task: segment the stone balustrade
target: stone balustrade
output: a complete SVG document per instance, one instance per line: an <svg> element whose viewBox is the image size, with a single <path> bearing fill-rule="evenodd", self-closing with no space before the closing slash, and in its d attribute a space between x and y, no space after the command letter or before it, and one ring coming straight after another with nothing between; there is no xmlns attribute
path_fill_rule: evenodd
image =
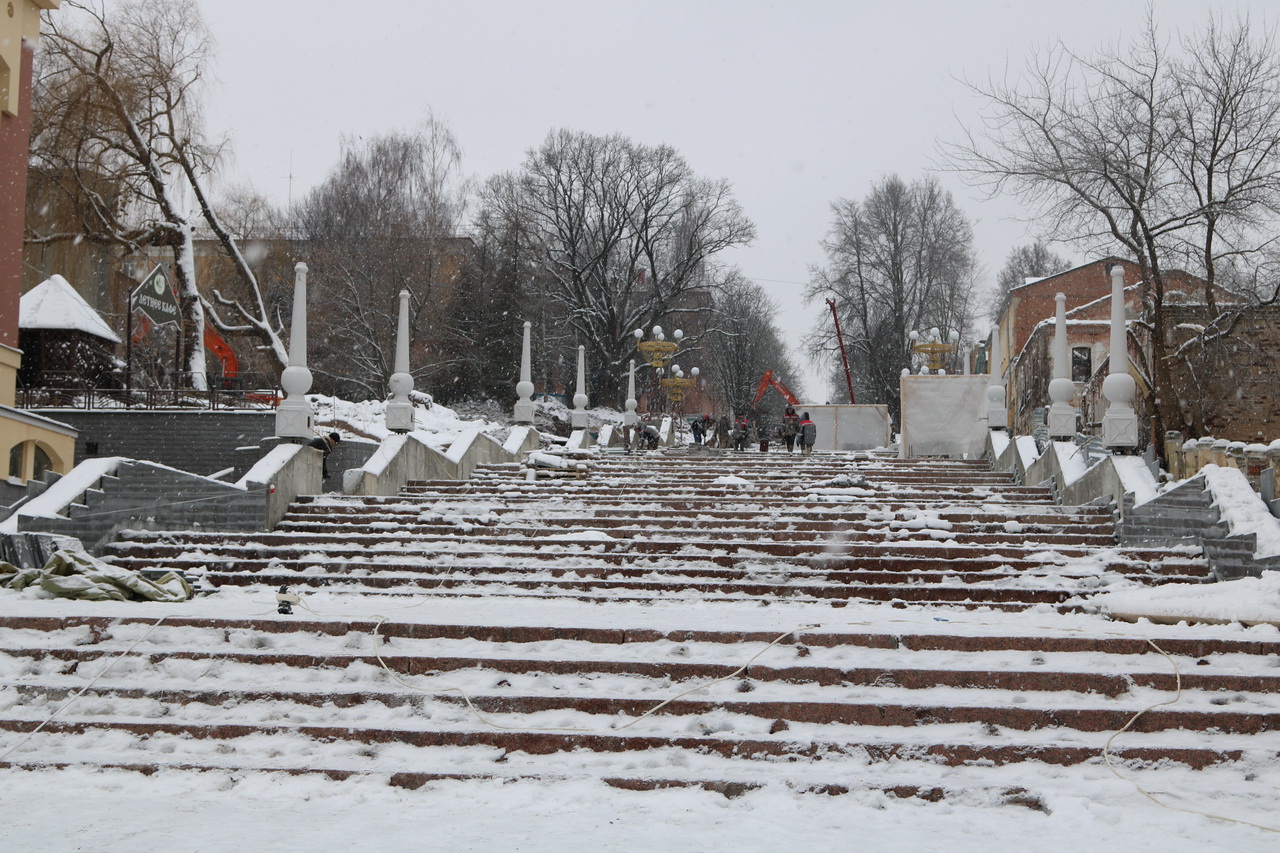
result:
<svg viewBox="0 0 1280 853"><path fill-rule="evenodd" d="M1165 453L1168 469L1173 478L1180 480L1192 477L1207 465L1212 464L1241 470L1256 490L1263 492L1268 470L1273 484L1280 478L1280 438L1268 444L1231 441L1209 437L1194 439L1184 439L1181 433L1175 431L1165 434Z"/></svg>

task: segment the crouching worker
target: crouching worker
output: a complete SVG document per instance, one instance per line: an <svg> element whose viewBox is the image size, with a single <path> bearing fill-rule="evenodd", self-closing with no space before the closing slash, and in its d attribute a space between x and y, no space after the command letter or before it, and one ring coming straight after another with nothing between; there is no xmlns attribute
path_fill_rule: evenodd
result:
<svg viewBox="0 0 1280 853"><path fill-rule="evenodd" d="M341 437L337 432L332 432L325 436L319 436L307 442L306 446L315 448L321 450L322 454L322 476L326 481L329 477L329 471L327 463L328 458L333 449L341 441Z"/></svg>

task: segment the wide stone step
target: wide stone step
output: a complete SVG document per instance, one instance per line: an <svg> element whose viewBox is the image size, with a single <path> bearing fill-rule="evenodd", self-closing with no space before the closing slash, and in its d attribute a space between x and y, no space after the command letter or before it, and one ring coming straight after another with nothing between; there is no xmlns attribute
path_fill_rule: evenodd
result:
<svg viewBox="0 0 1280 853"><path fill-rule="evenodd" d="M829 585L814 583L713 582L694 580L599 580L544 577L526 580L508 575L495 578L455 578L432 576L363 575L346 573L282 573L269 568L253 574L212 570L199 574L202 579L215 587L260 585L316 588L387 590L406 595L429 591L441 595L455 592L467 595L530 593L541 596L562 595L583 600L661 599L671 594L694 596L711 602L717 598L739 601L744 599L787 600L946 603L974 606L1002 604L1065 604L1076 595L1068 590L945 584Z"/></svg>
<svg viewBox="0 0 1280 853"><path fill-rule="evenodd" d="M589 530L607 528L611 538L628 542L684 542L714 533L717 543L774 543L801 542L811 547L833 535L857 537L865 543L869 540L909 539L953 542L969 545L1025 544L1086 546L1097 548L1113 546L1118 542L1113 531L1095 532L1026 529L993 531L956 530L952 527L920 527L912 525L856 525L834 526L795 525L793 529L770 528L767 524L751 528L720 526L702 528L696 522L686 526L619 527L584 525L574 532L569 525L556 524L517 526L494 525L465 531L472 542L486 542L500 545L527 540L557 540ZM328 537L368 534L369 524L320 523L292 523L279 525L276 532L308 535L326 541L337 541ZM388 522L398 537L415 539L427 543L444 539L453 540L459 532L455 526ZM476 531L484 531L482 538L475 535Z"/></svg>
<svg viewBox="0 0 1280 853"><path fill-rule="evenodd" d="M106 548L107 555L162 560L181 557L194 551L207 560L271 559L296 560L319 554L324 560L401 560L408 555L459 558L485 554L507 558L530 558L581 555L596 559L611 553L638 558L663 556L684 561L727 555L747 559L771 557L798 560L814 559L829 560L886 557L908 557L936 561L997 558L1023 560L1050 564L1094 557L1094 550L1086 546L1034 542L965 544L954 540L891 538L876 542L842 541L835 543L824 541L777 542L766 540L615 539L607 537L525 537L509 539L479 536L453 537L403 537L337 534L254 534L240 542L228 542L216 534L183 534L135 531ZM1170 554L1155 548L1116 547L1105 552L1132 561L1156 561Z"/></svg>
<svg viewBox="0 0 1280 853"><path fill-rule="evenodd" d="M941 803L950 799L1026 807L1038 811L1046 811L1046 806L1037 795L1023 787L970 784L962 787L903 783L882 785L852 784L848 782L819 782L811 781L783 781L786 787L799 793L838 795L853 793L872 793L899 799L917 799L932 803ZM679 788L698 788L722 794L729 800L778 781L767 783L737 779L668 778L630 775L598 777L598 781L611 787L632 791L652 791ZM525 781L546 782L550 780L567 778L566 773L533 775L517 773L451 771L443 768L437 772L414 771L393 773L387 780L391 786L415 790L427 784L448 781L493 781L501 784ZM158 769L194 772L229 772L243 770L244 766L206 763L198 764L162 761L145 764L90 762L41 762L39 768L58 770L90 766L103 771L121 770L151 775ZM334 781L346 781L363 777L382 779L386 773L307 765L303 767L253 768L254 772L290 776L312 775L325 777ZM0 768L30 766L0 761Z"/></svg>
<svg viewBox="0 0 1280 853"><path fill-rule="evenodd" d="M344 520L397 521L421 518L470 520L490 524L513 519L529 523L580 524L603 523L622 525L633 523L679 525L690 523L740 525L744 522L763 525L798 523L832 526L870 520L906 520L921 517L919 506L900 502L895 505L874 504L782 503L766 512L709 506L693 513L609 504L540 506L537 511L504 502L474 503L403 501L369 497L341 499L327 497L301 497L286 513L284 522L325 518ZM1082 526L1089 530L1115 530L1110 511L1100 508L1002 505L998 513L994 508L976 510L953 507L929 511L927 517L956 524L1002 527L1013 521L1029 526Z"/></svg>
<svg viewBox="0 0 1280 853"><path fill-rule="evenodd" d="M501 754L475 754L467 763L481 768L494 761L527 761L531 757L581 752L602 754L651 754L672 750L713 759L749 760L761 763L766 777L782 775L777 768L779 762L850 761L852 766L919 761L953 767L1001 766L1031 761L1062 766L1098 761L1099 749L1057 742L999 744L844 739L829 742L788 740L784 729L777 739L710 737L621 736L571 733L483 730L435 730L334 726L250 724L206 726L176 722L161 723L121 720L95 723L50 722L42 732L43 740L58 737L64 750L87 754L88 763L94 763L93 747L101 741L97 737L85 738L86 746L78 746L76 737L111 731L114 757L125 751L154 755L147 767L162 767L174 760L175 744L214 740L221 746L203 751L217 754L207 766L236 766L228 758L242 748L250 751L241 767L256 768L263 762L261 751L287 759L296 749L298 736L311 741L311 752L351 744L405 748L488 748ZM1111 749L1112 756L1120 762L1175 762L1198 769L1243 759L1244 748L1227 748L1137 746ZM44 760L26 761L20 749L0 766L45 766ZM27 722L0 721L0 730L22 731ZM669 754L662 757L672 763L686 763L688 759L672 760ZM119 735L133 736L132 745Z"/></svg>
<svg viewBox="0 0 1280 853"><path fill-rule="evenodd" d="M753 664L734 681L740 694L747 687L776 682L813 687L871 687L920 692L948 688L944 700L951 706L965 705L970 710L984 708L982 692L1068 693L1116 698L1140 689L1273 694L1280 688L1280 673L1170 672L1163 659L1149 661L1163 670L1104 673L1084 669L1065 671L1054 668L1065 664L1086 667L1066 653L1038 654L1032 659L1044 662L1034 669L937 669L906 667L861 667ZM557 676L590 679L602 676L628 676L684 686L693 681L711 682L733 669L725 664L664 660L569 659L406 655L386 651L374 656L227 651L208 652L183 649L161 653L150 649L139 657L152 664L176 661L227 662L308 670L313 668L346 669L354 663L383 666L402 676L435 675L479 668L506 675ZM197 682L179 692L133 686L96 686L91 694L133 700L159 696L175 704L236 705L246 702L289 701L304 705L350 707L370 701L399 706L415 695L372 686L355 689L340 685L320 691L310 691L306 674L296 674L299 686L291 690L202 689ZM88 648L17 648L0 648L0 654L32 661L57 660L62 675L117 654ZM778 704L777 700L748 703L715 702L715 707L740 707L742 713L816 722L848 722L834 706L862 704L857 701L800 703L815 706L802 716L768 710ZM45 679L13 685L19 696L38 694L51 701L62 701L74 686ZM565 684L528 680L517 689L536 687L559 694L548 698L561 701ZM708 712L708 702L689 702L666 705L663 713L676 713L681 708ZM997 654L970 650L965 657L967 666L979 666ZM1030 707L1018 711L1056 712L1063 709ZM1157 718L1145 724L1151 732L1162 728ZM496 704L511 696L490 696L485 701ZM1242 702L1246 697L1234 696L1231 701ZM1067 708L1073 715L1083 709ZM924 707L922 699L911 707Z"/></svg>

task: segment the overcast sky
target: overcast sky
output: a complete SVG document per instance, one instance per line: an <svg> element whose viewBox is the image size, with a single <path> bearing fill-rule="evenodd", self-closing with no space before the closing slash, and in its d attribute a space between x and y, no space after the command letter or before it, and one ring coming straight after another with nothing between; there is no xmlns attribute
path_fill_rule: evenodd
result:
<svg viewBox="0 0 1280 853"><path fill-rule="evenodd" d="M1077 0L1050 4L1032 0L764 2L760 0L658 0L627 4L605 0L475 0L445 4L417 0L199 0L217 44L208 130L229 135L236 155L229 174L281 204L317 185L337 161L340 137L410 129L429 109L448 124L464 147L464 169L478 178L513 169L556 127L598 134L621 133L641 143L672 145L703 177L728 179L759 235L753 245L727 258L779 300L781 328L795 348L825 304L803 305L801 296L810 265L825 263L820 243L831 222L830 203L839 198L862 198L877 178L894 172L912 181L934 165L938 140L954 138L977 106L958 81L1020 71L1029 52L1059 39L1079 51L1131 37L1143 23L1146 0ZM1006 201L985 201L953 174L938 176L974 224L984 286L992 283L1010 249L1033 238L1017 207ZM1156 0L1151 4L1165 34L1202 24L1211 8L1269 24L1280 17L1271 0Z"/></svg>

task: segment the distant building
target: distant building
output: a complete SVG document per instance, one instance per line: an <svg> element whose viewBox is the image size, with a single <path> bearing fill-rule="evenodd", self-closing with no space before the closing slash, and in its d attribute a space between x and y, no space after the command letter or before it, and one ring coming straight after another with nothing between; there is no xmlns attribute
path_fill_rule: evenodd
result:
<svg viewBox="0 0 1280 853"><path fill-rule="evenodd" d="M1072 404L1082 409L1084 430L1089 433L1100 427L1106 404L1099 391L1110 354L1111 266L1119 264L1124 271L1126 318L1131 321L1144 314L1141 268L1133 261L1111 256L1050 276L1034 280L1009 291L993 334L1000 337L1004 355L1002 368L1007 380L1010 428L1020 434L1030 434L1036 423L1036 411L1049 405L1048 385L1053 377L1052 346L1058 292L1066 296L1067 346L1071 361L1070 377L1078 389ZM1179 270L1165 273L1166 315L1176 306L1201 300L1205 282ZM1139 399L1134 404L1141 416L1148 410L1145 400L1149 390L1138 370ZM1147 360L1130 336L1130 362L1141 366Z"/></svg>

